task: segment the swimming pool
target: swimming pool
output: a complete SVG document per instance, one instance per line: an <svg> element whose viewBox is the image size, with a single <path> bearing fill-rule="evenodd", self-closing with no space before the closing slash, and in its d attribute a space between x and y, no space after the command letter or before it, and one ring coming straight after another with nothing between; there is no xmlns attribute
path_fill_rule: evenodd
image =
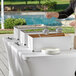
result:
<svg viewBox="0 0 76 76"><path fill-rule="evenodd" d="M54 18L48 19L44 16L46 15L26 15L16 14L12 14L6 15L5 13L5 19L10 18L24 18L26 21L27 25L35 25L42 24L52 26L61 26L63 24L60 22L55 20L57 19L53 17Z"/></svg>
<svg viewBox="0 0 76 76"><path fill-rule="evenodd" d="M43 24L49 26L47 25L52 26L61 26L62 24L60 20L54 17L50 19L46 18L45 15L29 15L15 14L5 14L5 19L10 18L24 18L26 21L27 25L34 25ZM70 20L68 19L72 20L74 18L70 19L72 18L68 18L65 20ZM0 18L1 18L1 17L0 16Z"/></svg>

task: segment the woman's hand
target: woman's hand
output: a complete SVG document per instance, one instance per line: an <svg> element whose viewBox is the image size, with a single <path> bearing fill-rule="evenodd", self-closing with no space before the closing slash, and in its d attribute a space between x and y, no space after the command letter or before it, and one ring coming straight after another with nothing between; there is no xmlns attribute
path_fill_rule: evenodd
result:
<svg viewBox="0 0 76 76"><path fill-rule="evenodd" d="M50 18L54 17L58 18L59 17L59 13L55 12L47 12L46 15L47 18Z"/></svg>
<svg viewBox="0 0 76 76"><path fill-rule="evenodd" d="M76 21L74 21L70 23L70 25L76 28Z"/></svg>

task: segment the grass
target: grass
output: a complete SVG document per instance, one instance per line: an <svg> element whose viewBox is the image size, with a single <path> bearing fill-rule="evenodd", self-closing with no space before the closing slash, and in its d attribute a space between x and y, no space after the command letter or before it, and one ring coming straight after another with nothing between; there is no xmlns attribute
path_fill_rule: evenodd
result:
<svg viewBox="0 0 76 76"><path fill-rule="evenodd" d="M75 28L73 27L62 27L64 33L75 33Z"/></svg>
<svg viewBox="0 0 76 76"><path fill-rule="evenodd" d="M13 5L24 4L26 4L26 1L15 1L9 2L11 1L5 1L4 4L7 5L11 5L9 4ZM52 0L55 1L58 3L56 4L69 4L69 0ZM28 1L27 4L39 4L39 1ZM46 0L42 1L41 0L41 4L45 3ZM1 5L1 1L0 3Z"/></svg>
<svg viewBox="0 0 76 76"><path fill-rule="evenodd" d="M63 33L75 33L75 31L74 27L61 27L63 30L62 29ZM24 31L28 32L36 32L44 30L42 29L29 29ZM47 29L50 31L55 31L57 27L52 27Z"/></svg>
<svg viewBox="0 0 76 76"><path fill-rule="evenodd" d="M75 32L75 31L74 27L60 27L63 29L63 33L70 33L74 34ZM10 30L6 29L8 30L0 30L0 34L13 34L13 30ZM44 29L28 29L30 30L26 30L26 32L32 32L35 31L33 32L38 31L42 31ZM51 30L49 31L55 31L57 27L52 27L47 29Z"/></svg>
<svg viewBox="0 0 76 76"><path fill-rule="evenodd" d="M57 11L58 12L63 10L67 8L69 4L69 0L52 0L57 2L56 9L49 9L46 11ZM9 2L11 1L6 1L5 0L4 5L26 5L26 1L15 1ZM39 4L39 1L28 1L27 4ZM41 4L45 3L46 0L42 1L41 0ZM0 4L1 4L1 3L0 2Z"/></svg>
<svg viewBox="0 0 76 76"><path fill-rule="evenodd" d="M38 31L36 32L41 31L44 29L28 29L30 30L25 30L25 32L35 32Z"/></svg>
<svg viewBox="0 0 76 76"><path fill-rule="evenodd" d="M9 31L11 30L0 30L0 34L13 34L13 30Z"/></svg>
<svg viewBox="0 0 76 76"><path fill-rule="evenodd" d="M55 1L58 3L56 4L69 4L70 0L52 0Z"/></svg>

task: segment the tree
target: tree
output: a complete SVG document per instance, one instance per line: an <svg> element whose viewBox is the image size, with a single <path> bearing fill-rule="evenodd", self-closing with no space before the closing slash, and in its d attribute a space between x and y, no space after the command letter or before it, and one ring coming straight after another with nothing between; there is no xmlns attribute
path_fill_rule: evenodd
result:
<svg viewBox="0 0 76 76"><path fill-rule="evenodd" d="M39 0L39 4L41 4L41 0Z"/></svg>
<svg viewBox="0 0 76 76"><path fill-rule="evenodd" d="M26 0L26 4L27 6L27 2L29 1Z"/></svg>

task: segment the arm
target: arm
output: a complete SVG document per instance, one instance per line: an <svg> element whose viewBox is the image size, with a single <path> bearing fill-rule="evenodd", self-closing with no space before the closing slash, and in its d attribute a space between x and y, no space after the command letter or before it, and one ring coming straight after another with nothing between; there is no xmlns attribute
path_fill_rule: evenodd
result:
<svg viewBox="0 0 76 76"><path fill-rule="evenodd" d="M74 9L73 4L74 6L74 2L70 4L68 8L63 11L59 12L57 13L59 13L59 17L57 18L61 19L66 18L72 14L73 13L74 13L73 7Z"/></svg>

